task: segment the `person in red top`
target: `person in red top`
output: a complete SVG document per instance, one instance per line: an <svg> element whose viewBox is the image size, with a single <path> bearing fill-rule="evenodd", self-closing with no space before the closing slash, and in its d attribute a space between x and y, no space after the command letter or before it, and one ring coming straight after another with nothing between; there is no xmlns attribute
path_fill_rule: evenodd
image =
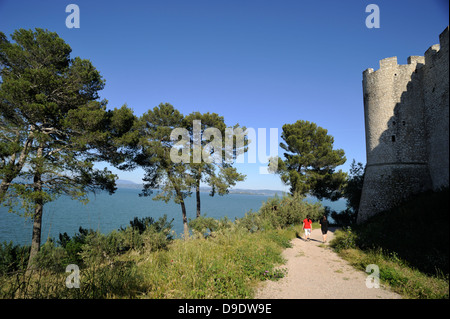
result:
<svg viewBox="0 0 450 319"><path fill-rule="evenodd" d="M307 215L307 216L303 221L303 227L305 234L305 240L309 241L310 239L311 232L312 226L312 220L311 220L309 215Z"/></svg>

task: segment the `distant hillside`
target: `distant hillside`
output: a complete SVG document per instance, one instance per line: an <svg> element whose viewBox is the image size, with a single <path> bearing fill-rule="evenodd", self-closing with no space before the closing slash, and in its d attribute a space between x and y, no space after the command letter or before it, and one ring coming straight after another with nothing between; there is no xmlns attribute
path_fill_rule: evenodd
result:
<svg viewBox="0 0 450 319"><path fill-rule="evenodd" d="M138 189L142 189L143 185L141 184L136 183L128 180L122 180L120 179L116 181L116 186L119 188L125 188Z"/></svg>
<svg viewBox="0 0 450 319"><path fill-rule="evenodd" d="M232 189L228 192L231 194L237 194L258 195L273 196L276 194L282 197L283 193L283 192L278 190L262 189L263 190L241 189ZM143 185L132 181L119 179L116 182L117 187L119 188L138 189L142 189ZM202 192L210 192L212 188L208 187L201 187L200 190Z"/></svg>
<svg viewBox="0 0 450 319"><path fill-rule="evenodd" d="M232 189L228 192L231 194L239 194L256 195L273 196L276 194L282 197L283 193L282 191L266 189L259 190L247 189L243 189L235 188L237 189ZM210 192L211 188L207 187L201 187L200 190L202 192Z"/></svg>

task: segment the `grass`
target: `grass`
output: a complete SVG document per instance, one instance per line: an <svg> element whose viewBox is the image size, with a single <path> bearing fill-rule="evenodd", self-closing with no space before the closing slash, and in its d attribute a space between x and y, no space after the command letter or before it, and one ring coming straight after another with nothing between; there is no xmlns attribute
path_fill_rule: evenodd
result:
<svg viewBox="0 0 450 319"><path fill-rule="evenodd" d="M271 231L253 233L238 231L232 231L207 239L196 239L185 241L175 241L169 250L147 255L139 256L138 266L143 275L144 282L148 283L145 294L141 297L151 298L253 298L253 287L260 281L268 279L275 280L284 276L282 271L275 269L275 266L284 263L281 254L284 247L288 244L290 237L285 231Z"/></svg>
<svg viewBox="0 0 450 319"><path fill-rule="evenodd" d="M80 228L79 233L72 237L61 233L58 241L49 241L42 246L34 262L34 271L25 271L28 249L0 242L0 298L172 298L189 299L252 298L255 286L263 280L277 280L287 275L283 266L282 250L290 246L290 240L301 233L301 226L293 227L309 214L313 219L324 213L321 205L304 202L301 196L268 199L258 212L249 212L243 217L232 222L225 218L220 220L200 217L189 223L194 235L186 239L174 239L170 221L165 216L156 221L149 217L141 219L135 218L128 227L106 234ZM80 288L67 288L65 281L68 275L65 271L67 264L76 264L80 271Z"/></svg>
<svg viewBox="0 0 450 319"><path fill-rule="evenodd" d="M380 281L391 288L391 290L403 296L401 297L412 299L449 299L449 287L448 276L443 275L431 276L423 273L416 269L410 267L395 257L388 256L379 251L363 251L359 249L351 248L339 251L340 256L349 261L351 265L358 269L365 271L368 264L376 264L380 270Z"/></svg>
<svg viewBox="0 0 450 319"><path fill-rule="evenodd" d="M286 272L281 266L284 261L281 254L285 248L290 246L290 240L295 237L297 230L292 227L284 229L272 229L256 232L251 232L232 223L229 228L219 230L208 237L192 237L187 240L175 239L165 249L151 250L139 250L131 249L121 254L108 255L103 246L89 248L95 252L96 259L85 258L80 271L80 288L67 289L65 285L66 278L69 274L59 267L52 267L41 268L29 273L19 271L0 277L0 298L143 298L216 299L252 298L254 289L259 282L266 280L277 280L285 276ZM52 248L52 254L60 250ZM104 242L107 240L98 240L95 242Z"/></svg>
<svg viewBox="0 0 450 319"><path fill-rule="evenodd" d="M340 255L358 269L365 271L368 264L377 264L380 270L380 280L405 298L422 299L449 299L449 218L448 214L449 204L449 192L447 188L439 192L426 192L393 209L376 215L365 224L343 229L336 231L334 239L330 244Z"/></svg>
<svg viewBox="0 0 450 319"><path fill-rule="evenodd" d="M290 239L304 236L301 226L292 226L277 217L270 216L271 210L266 210L264 214L252 213L240 220L233 222L225 220L215 222L206 236L201 226L197 234L186 240L171 238L168 220L154 221L134 221L138 228L131 227L105 235L92 232L84 231L72 238L65 236L60 237L62 247L46 244L40 250L40 266L34 272L25 272L22 265L26 258L19 257L27 250L10 245L1 245L0 272L0 298L125 298L234 299L253 298L256 285L265 280L278 280L286 275L281 251L290 246ZM440 194L427 194L395 210L381 214L363 226L337 231L330 245L355 267L364 271L369 264L379 265L381 282L407 298L448 299L448 214L448 193ZM65 265L76 262L80 267L80 288L66 289L65 281L68 275L65 271ZM425 243L420 240L424 225L416 222L426 213L431 236ZM394 231L402 221L402 232ZM292 220L292 214L285 214L286 221ZM302 214L311 212L309 207ZM315 222L312 228L320 228Z"/></svg>

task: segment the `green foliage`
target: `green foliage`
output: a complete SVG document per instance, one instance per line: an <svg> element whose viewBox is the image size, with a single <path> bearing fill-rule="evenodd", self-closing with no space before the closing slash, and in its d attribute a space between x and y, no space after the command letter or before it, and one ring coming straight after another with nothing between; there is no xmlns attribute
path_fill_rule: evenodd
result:
<svg viewBox="0 0 450 319"><path fill-rule="evenodd" d="M343 250L349 249L353 249L357 247L357 236L352 230L349 226L345 228L341 229L335 231L333 240L330 244L330 246L334 249L339 252Z"/></svg>
<svg viewBox="0 0 450 319"><path fill-rule="evenodd" d="M327 207L328 208L326 214L330 214L333 220L336 225L344 226L351 226L355 225L357 217L357 212L349 208L346 208L345 210L338 212L331 210Z"/></svg>
<svg viewBox="0 0 450 319"><path fill-rule="evenodd" d="M194 232L194 234L197 234L201 236L208 237L212 232L216 231L219 225L219 222L213 218L211 217L201 216L189 221L189 226Z"/></svg>
<svg viewBox="0 0 450 319"><path fill-rule="evenodd" d="M409 265L431 275L441 272L448 275L449 259L449 249L448 196L448 189L438 192L427 192L397 207L374 216L364 224L358 225L336 232L336 238L333 244L336 249L359 248L363 250L374 250L381 249L387 254L395 254L401 259L407 261Z"/></svg>
<svg viewBox="0 0 450 319"><path fill-rule="evenodd" d="M170 250L157 253L151 256L150 260L143 265L144 280L150 283L145 297L152 298L253 298L253 292L252 286L255 282L268 279L277 280L285 275L284 269L277 269L273 266L284 261L281 257L282 247L270 238L269 234L277 231L249 233L237 225L227 228L223 228L215 236L211 236L206 239L192 239L188 241L175 241Z"/></svg>
<svg viewBox="0 0 450 319"><path fill-rule="evenodd" d="M397 253L400 258L407 260L410 265L426 273L435 275L437 271L448 275L449 267L449 249L450 245L449 238L449 192L448 188L438 192L426 192L397 207L385 212L376 215L365 223L354 230L358 233L358 247L365 249L371 249L379 247L386 251Z"/></svg>
<svg viewBox="0 0 450 319"><path fill-rule="evenodd" d="M244 180L245 176L239 173L228 163L211 163L204 158L207 154L213 157L218 156L222 159L228 154L233 159L236 155L246 150L248 142L245 138L243 147L233 146L230 151L225 145L225 139L222 139L226 131L226 126L222 117L215 113L204 113L194 112L185 116L169 103L161 103L141 116L132 130L137 138L137 144L134 140L129 146L133 150L127 158L128 163L120 166L126 168L139 166L145 171L143 191L141 195L146 196L152 195L155 189L159 190L153 200L173 201L181 206L185 238L189 236L187 215L184 200L191 195L194 188L197 196L197 217L201 215L200 192L200 183L203 182L212 187L211 196L217 193L221 195L227 194L230 187L234 186L236 182ZM208 145L215 141L213 135L209 136L206 133L209 128L220 134L221 142L207 151ZM202 121L198 128L193 121ZM234 125L235 130L242 129L238 125ZM201 158L194 158L195 154L200 155ZM204 139L200 137L205 134Z"/></svg>
<svg viewBox="0 0 450 319"><path fill-rule="evenodd" d="M339 212L331 211L330 214L334 221L338 225L347 226L354 225L356 222L359 207L362 191L364 179L364 165L353 160L350 169L346 184L345 184L343 196L347 201L347 208L343 211Z"/></svg>
<svg viewBox="0 0 450 319"><path fill-rule="evenodd" d="M168 218L166 214L165 214L156 221L151 217L147 217L141 218L135 217L130 223L131 228L138 231L140 235L141 234L152 227L156 232L163 232L167 234L167 239L172 240L174 235L170 232L174 219L168 222ZM125 229L121 227L119 230L124 231Z"/></svg>
<svg viewBox="0 0 450 319"><path fill-rule="evenodd" d="M287 124L283 125L283 131L281 136L285 143L280 143L280 147L286 151L284 154L285 160L278 159L278 165L276 173L280 174L282 180L285 184L290 185L291 194L298 193L303 195L310 194L320 199L325 198L335 200L341 197L343 185L345 184L346 174L340 170L335 172L336 167L345 163L346 159L343 150L333 150L333 146L334 140L332 136L327 134L327 130L317 126L315 123L300 120L293 124Z"/></svg>
<svg viewBox="0 0 450 319"><path fill-rule="evenodd" d="M211 187L210 195L213 196L217 193L220 195L228 194L230 187L236 186L236 182L245 180L245 175L237 172L236 168L232 167L232 163L228 159L234 160L238 155L242 154L248 150L248 137L242 134L247 129L236 124L233 128L233 136L228 135L227 127L222 116L215 113L206 113L194 112L184 117L185 127L189 133L190 139L190 152L189 169L194 181L193 185L196 189L197 197L197 217L201 216L200 191L200 183L202 182ZM204 152L208 148L210 143L218 142L213 135L209 136L207 132L212 129L220 133L220 141L208 152ZM211 162L204 155L209 155L212 159L216 157L220 158L220 162ZM199 159L193 158L198 151L202 152L202 160L198 162ZM226 147L226 138L234 141L232 146ZM235 142L238 138L242 139L242 146ZM200 121L200 125L194 125L195 121Z"/></svg>
<svg viewBox="0 0 450 319"><path fill-rule="evenodd" d="M294 195L285 195L281 198L276 196L267 200L262 206L259 211L263 219L269 222L270 225L275 228L283 228L292 225L300 225L308 214L313 220L316 220L322 216L323 216L324 210L320 203L310 203L305 201L305 197L296 192Z"/></svg>
<svg viewBox="0 0 450 319"><path fill-rule="evenodd" d="M131 111L127 107L106 111L106 100L99 101L98 91L103 90L105 81L89 60L70 57L71 49L56 33L38 28L34 30L16 30L11 37L14 42L10 42L3 33L0 33L0 146L0 202L14 211L20 206L26 216L31 216L39 227L34 227L30 255L30 259L35 257L40 246L40 235L39 231L45 204L64 194L86 203L88 192L101 190L112 193L116 190L115 183L116 176L107 169L96 169L93 162L106 160L116 164L121 160L122 141L131 137L124 137L133 125L135 119Z"/></svg>
<svg viewBox="0 0 450 319"><path fill-rule="evenodd" d="M67 253L65 249L61 247L57 247L52 240L48 240L41 248L38 254L33 260L33 265L37 268L44 269L47 271L58 273L64 271L67 264Z"/></svg>
<svg viewBox="0 0 450 319"><path fill-rule="evenodd" d="M189 236L187 223L186 210L184 199L191 195L191 186L194 180L192 176L188 173L189 165L183 162L175 163L171 158L171 151L176 146L176 142L171 136L173 130L177 128L182 128L184 124L184 116L169 103L161 103L160 105L144 113L138 120L133 130L139 138L131 156L127 159L131 166L139 166L144 170L145 174L143 178L144 186L141 196L148 196L152 194L155 188L160 190L152 200L162 200L167 203L172 199L181 206L185 237Z"/></svg>
<svg viewBox="0 0 450 319"><path fill-rule="evenodd" d="M423 299L449 299L449 286L448 275L440 274L436 276L430 276L414 268L411 268L405 260L400 259L396 253L388 252L380 248L372 250L363 250L350 248L348 249L343 249L338 253L353 266L361 271L365 271L368 264L376 264L379 268L380 281L383 285L387 285L394 291L402 295L402 298Z"/></svg>
<svg viewBox="0 0 450 319"><path fill-rule="evenodd" d="M377 264L380 268L380 279L393 287L396 291L410 298L448 298L449 242L449 201L449 188L436 192L427 192L419 195L391 210L377 214L361 225L357 225L336 232L335 237L330 244L335 249L344 257L359 268L364 269L369 264Z"/></svg>
<svg viewBox="0 0 450 319"><path fill-rule="evenodd" d="M20 271L24 270L26 268L26 264L28 260L29 254L29 246L25 246L15 245L11 242L8 243L3 241L0 245L0 276L11 272Z"/></svg>
<svg viewBox="0 0 450 319"><path fill-rule="evenodd" d="M77 233L71 238L67 233L59 234L59 239L57 242L61 247L65 249L67 256L66 260L66 264L76 264L80 265L82 263L82 259L80 255L82 248L86 241L86 236L94 231L88 230L81 227L79 229L79 233Z"/></svg>
<svg viewBox="0 0 450 319"><path fill-rule="evenodd" d="M245 213L244 217L240 218L241 219L236 220L236 224L240 227L251 233L267 230L272 228L272 226L269 221L265 220L261 215L259 212L253 212L251 209L249 212Z"/></svg>
<svg viewBox="0 0 450 319"><path fill-rule="evenodd" d="M356 213L358 212L362 191L363 186L365 169L363 164L359 162L357 163L353 159L350 169L349 174L345 188L344 196L347 200L347 207Z"/></svg>
<svg viewBox="0 0 450 319"><path fill-rule="evenodd" d="M71 289L75 295L70 297L81 298L101 299L108 298L136 298L139 292L145 290L145 286L142 283L142 278L139 273L136 264L131 261L126 261L112 260L102 265L94 264L83 270L83 275L80 281L80 289Z"/></svg>
<svg viewBox="0 0 450 319"><path fill-rule="evenodd" d="M201 236L197 239L168 241L166 226L170 224L164 218L152 223L146 218L132 220L128 227L106 234L80 228L80 232L71 238L66 234L60 235L59 246L50 241L44 245L35 260L37 266L32 273L19 272L8 276L0 276L0 297L7 298L195 298L253 298L253 285L260 280L277 280L286 275L286 270L275 266L283 262L281 255L283 249L290 246L290 241L296 234L290 227L284 230L267 229L263 231L249 232L240 221L232 222L226 218L215 220L203 216L192 221L201 230L210 226L214 229L206 239ZM76 243L81 249L78 253L81 280L79 289L65 289L65 279L68 274L64 272L65 265L69 262L71 253L68 249Z"/></svg>

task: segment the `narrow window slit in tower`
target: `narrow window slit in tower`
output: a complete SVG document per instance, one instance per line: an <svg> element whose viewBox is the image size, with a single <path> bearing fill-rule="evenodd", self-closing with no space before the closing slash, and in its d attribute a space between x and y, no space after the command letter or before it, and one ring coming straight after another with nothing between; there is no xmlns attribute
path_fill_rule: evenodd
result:
<svg viewBox="0 0 450 319"><path fill-rule="evenodd" d="M392 142L395 142L395 135L392 135Z"/></svg>

